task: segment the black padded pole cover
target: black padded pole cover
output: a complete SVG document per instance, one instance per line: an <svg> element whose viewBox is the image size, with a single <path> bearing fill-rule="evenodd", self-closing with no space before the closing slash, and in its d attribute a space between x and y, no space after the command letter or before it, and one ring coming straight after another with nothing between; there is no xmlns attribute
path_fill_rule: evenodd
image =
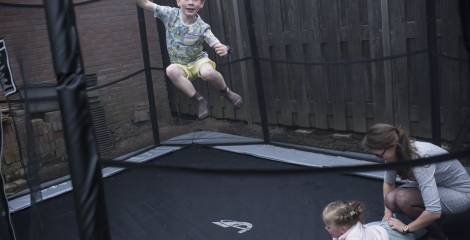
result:
<svg viewBox="0 0 470 240"><path fill-rule="evenodd" d="M470 0L460 0L459 3L460 16L462 29L462 34L465 47L470 54ZM470 132L470 113L468 113L464 119L462 128L457 132L457 135L453 142L451 150L455 152L461 149L465 140L467 136ZM468 62L468 66L470 69L470 62Z"/></svg>
<svg viewBox="0 0 470 240"><path fill-rule="evenodd" d="M470 51L470 1L468 0L460 0L460 13L462 24L462 31L464 40L468 51Z"/></svg>
<svg viewBox="0 0 470 240"><path fill-rule="evenodd" d="M76 213L79 226L81 240L106 240L111 239L108 226L103 184L97 148L94 131L88 105L88 98L86 92L86 85L83 74L70 76L57 88L60 106L62 110L62 118L64 133L66 140L66 146L71 173L75 201Z"/></svg>
<svg viewBox="0 0 470 240"><path fill-rule="evenodd" d="M73 11L73 3L69 0L43 0L46 7L46 17L48 25L48 29L55 72L60 76L60 80L65 74L76 72L77 64L79 60L77 56L78 52L78 39L76 35L75 22Z"/></svg>

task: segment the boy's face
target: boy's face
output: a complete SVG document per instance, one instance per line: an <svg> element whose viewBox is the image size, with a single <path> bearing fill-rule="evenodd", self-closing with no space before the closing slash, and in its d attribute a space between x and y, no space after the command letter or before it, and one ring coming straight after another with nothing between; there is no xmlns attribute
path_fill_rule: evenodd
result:
<svg viewBox="0 0 470 240"><path fill-rule="evenodd" d="M187 17L193 17L197 16L198 11L203 8L204 4L204 0L177 0L177 4L180 9L181 9L183 14Z"/></svg>

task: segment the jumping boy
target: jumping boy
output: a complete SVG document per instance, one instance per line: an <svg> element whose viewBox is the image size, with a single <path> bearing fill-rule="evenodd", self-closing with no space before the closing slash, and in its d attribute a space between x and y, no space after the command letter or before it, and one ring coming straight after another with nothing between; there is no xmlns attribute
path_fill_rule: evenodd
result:
<svg viewBox="0 0 470 240"><path fill-rule="evenodd" d="M204 7L205 0L177 0L177 4L179 8L158 5L148 0L136 0L138 5L142 8L153 12L155 17L159 18L164 23L166 30L166 39L168 52L170 56L171 64L166 69L166 73L175 86L179 89L186 95L198 103L198 119L205 119L208 115L208 102L196 90L191 81L198 77L209 82L222 93L221 94L233 104L235 108L239 108L242 104L242 97L228 88L221 73L215 70L216 64L208 58L208 54L203 51L203 42L206 42L220 56L225 56L228 52L228 47L220 42L213 34L208 24L204 22L198 14L198 11Z"/></svg>

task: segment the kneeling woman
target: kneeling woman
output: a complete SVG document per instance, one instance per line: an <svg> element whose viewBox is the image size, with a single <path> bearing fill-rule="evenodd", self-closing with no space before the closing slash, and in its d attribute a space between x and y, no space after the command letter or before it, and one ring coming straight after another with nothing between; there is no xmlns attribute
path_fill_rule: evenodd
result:
<svg viewBox="0 0 470 240"><path fill-rule="evenodd" d="M384 219L392 218L392 212L401 212L414 220L405 226L400 222L396 223L395 229L401 227L404 232L413 232L429 226L444 215L464 212L470 209L470 177L465 169L459 161L455 159L450 161L409 168L400 169L396 171L387 171L384 178L383 191L385 207ZM403 161L410 161L417 158L444 154L448 151L430 143L411 141L403 129L387 124L375 124L368 131L362 143L364 148L386 162ZM397 174L401 179L409 181L396 188L396 178Z"/></svg>

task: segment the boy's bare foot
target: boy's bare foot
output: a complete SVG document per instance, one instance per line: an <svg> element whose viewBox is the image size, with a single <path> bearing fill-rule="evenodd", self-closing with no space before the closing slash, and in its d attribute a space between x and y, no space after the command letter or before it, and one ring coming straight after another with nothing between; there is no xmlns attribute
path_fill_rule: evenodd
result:
<svg viewBox="0 0 470 240"><path fill-rule="evenodd" d="M228 100L232 103L235 108L238 109L242 106L243 102L242 97L238 94L232 91L227 87L225 90L221 90L221 94Z"/></svg>

